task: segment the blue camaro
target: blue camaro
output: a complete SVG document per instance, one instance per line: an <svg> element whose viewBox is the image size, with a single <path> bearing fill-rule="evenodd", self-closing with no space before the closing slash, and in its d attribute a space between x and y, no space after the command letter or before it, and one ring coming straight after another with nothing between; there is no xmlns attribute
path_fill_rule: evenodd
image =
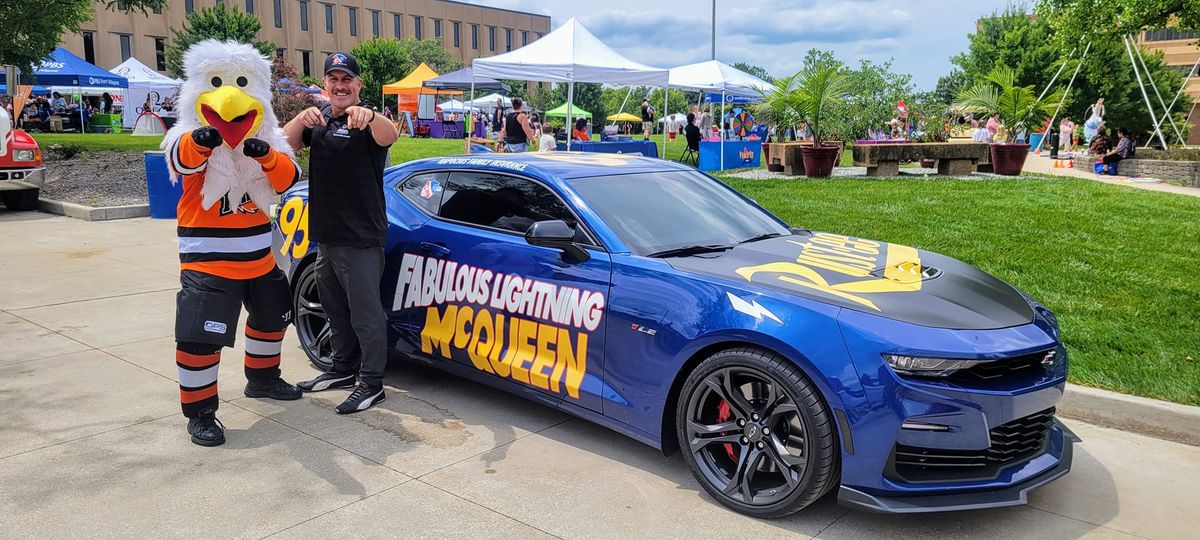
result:
<svg viewBox="0 0 1200 540"><path fill-rule="evenodd" d="M949 257L901 245L791 227L722 183L691 168L663 160L608 154L551 153L479 155L419 160L386 170L384 183L389 227L381 302L388 313L390 347L400 355L512 392L613 429L669 453L680 449L700 485L717 500L739 512L762 517L786 516L836 488L842 505L883 512L947 511L1023 504L1029 491L1068 473L1074 436L1053 416L1065 385L1068 360L1054 315L1032 298L980 270ZM312 363L328 367L328 329L313 280L316 247L307 236L307 187L302 183L284 194L275 223L275 254L292 283L298 335Z"/></svg>

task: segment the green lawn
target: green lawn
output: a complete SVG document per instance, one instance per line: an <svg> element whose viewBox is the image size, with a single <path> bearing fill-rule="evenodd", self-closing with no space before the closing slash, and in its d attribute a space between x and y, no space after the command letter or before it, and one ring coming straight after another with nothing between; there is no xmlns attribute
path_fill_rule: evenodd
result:
<svg viewBox="0 0 1200 540"><path fill-rule="evenodd" d="M872 180L856 179L773 181L730 179L724 180L794 225L916 246L959 258L1003 279L1043 302L1058 315L1071 359L1070 380L1081 384L1200 406L1200 278L1197 271L1200 253L1195 224L1200 223L1200 199L1114 186L1078 179L931 180L903 179Z"/></svg>
<svg viewBox="0 0 1200 540"><path fill-rule="evenodd" d="M44 150L51 144L74 144L82 147L84 151L109 151L113 150L128 151L158 150L162 136L144 136L134 137L127 132L122 134L62 133L33 133L32 136Z"/></svg>

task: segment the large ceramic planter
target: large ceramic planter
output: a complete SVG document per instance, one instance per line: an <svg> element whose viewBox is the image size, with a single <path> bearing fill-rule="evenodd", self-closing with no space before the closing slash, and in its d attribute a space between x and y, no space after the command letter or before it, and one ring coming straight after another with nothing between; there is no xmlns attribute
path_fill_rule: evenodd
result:
<svg viewBox="0 0 1200 540"><path fill-rule="evenodd" d="M836 145L823 145L820 147L815 147L805 146L800 148L805 169L805 175L810 178L825 178L830 176L835 165L840 151L840 147Z"/></svg>
<svg viewBox="0 0 1200 540"><path fill-rule="evenodd" d="M995 173L1001 175L1014 176L1018 176L1021 172L1029 151L1029 144L1009 144L995 143L990 146L991 162Z"/></svg>

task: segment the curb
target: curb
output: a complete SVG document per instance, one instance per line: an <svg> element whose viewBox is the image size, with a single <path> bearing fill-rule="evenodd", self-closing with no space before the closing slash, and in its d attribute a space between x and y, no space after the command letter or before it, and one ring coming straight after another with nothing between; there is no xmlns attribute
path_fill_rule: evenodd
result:
<svg viewBox="0 0 1200 540"><path fill-rule="evenodd" d="M45 212L52 213L87 221L99 221L145 217L150 215L148 204L107 207L96 208L78 204L42 198L38 203L38 209Z"/></svg>
<svg viewBox="0 0 1200 540"><path fill-rule="evenodd" d="M1200 407L1184 405L1130 395L1072 384L1068 384L1065 394L1057 406L1057 412L1062 416L1101 426L1132 432L1194 446L1200 446Z"/></svg>

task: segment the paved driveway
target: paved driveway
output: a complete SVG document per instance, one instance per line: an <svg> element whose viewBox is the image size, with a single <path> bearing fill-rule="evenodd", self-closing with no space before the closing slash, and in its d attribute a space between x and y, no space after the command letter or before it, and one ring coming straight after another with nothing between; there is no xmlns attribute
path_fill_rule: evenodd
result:
<svg viewBox="0 0 1200 540"><path fill-rule="evenodd" d="M771 521L753 520L723 509L700 491L679 456L669 457L620 435L506 394L418 366L394 364L387 377L389 399L377 409L343 418L331 412L345 392L332 392L285 403L242 398L241 350L225 352L221 412L229 443L216 450L191 445L178 410L172 336L177 270L174 222L145 219L92 223L41 214L0 211L0 537L423 537L520 538L533 537L680 538L684 537L957 538L1195 538L1200 524L1200 448L1068 421L1081 438L1073 473L1035 494L1029 507L924 516L878 516L843 510L829 497L794 517ZM282 360L285 377L294 381L314 374L290 331Z"/></svg>

